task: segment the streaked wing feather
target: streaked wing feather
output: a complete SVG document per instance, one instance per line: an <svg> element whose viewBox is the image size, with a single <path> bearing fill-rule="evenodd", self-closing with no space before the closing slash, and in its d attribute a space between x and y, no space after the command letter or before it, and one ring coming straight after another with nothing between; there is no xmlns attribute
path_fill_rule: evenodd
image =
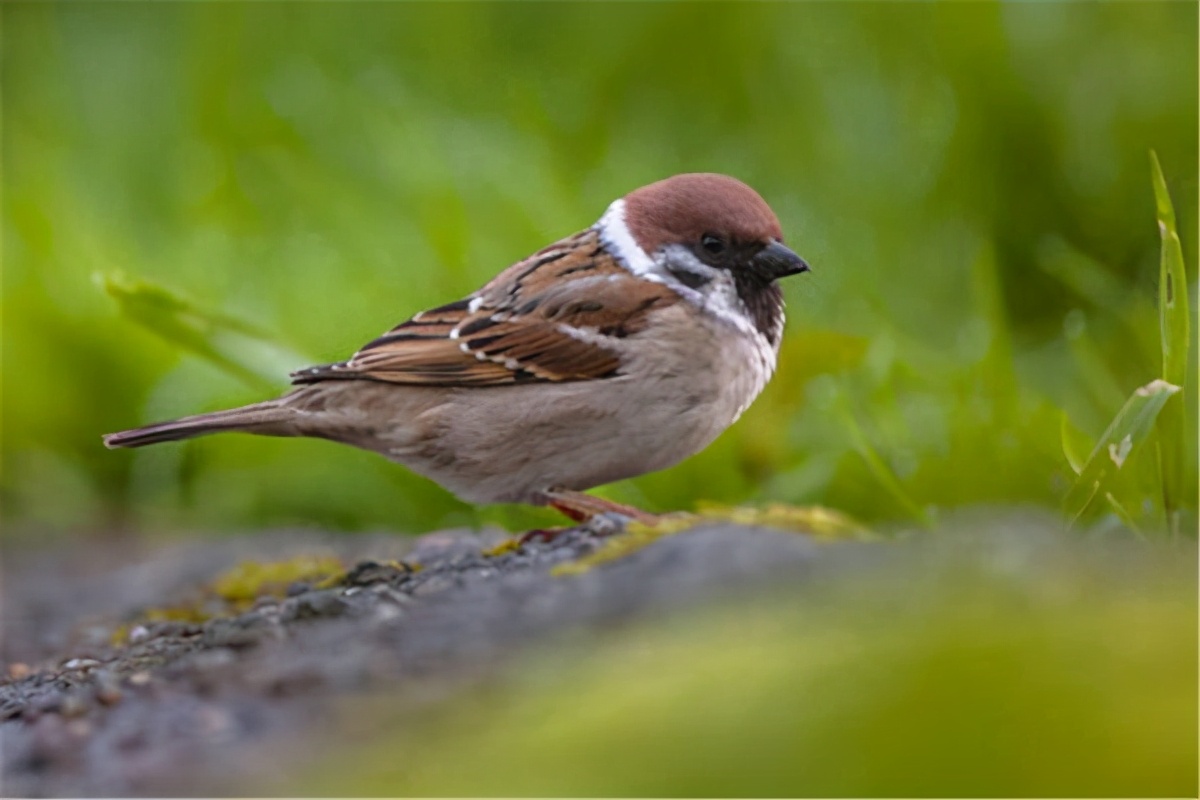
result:
<svg viewBox="0 0 1200 800"><path fill-rule="evenodd" d="M664 286L638 279L620 266L601 247L594 231L589 230L552 245L505 270L470 298L418 314L366 345L348 361L293 373L294 383L344 379L363 379L405 384L456 386L489 386L534 381L565 381L599 379L618 374L621 364L617 340L642 329L644 313L652 306L674 303L678 297Z"/></svg>

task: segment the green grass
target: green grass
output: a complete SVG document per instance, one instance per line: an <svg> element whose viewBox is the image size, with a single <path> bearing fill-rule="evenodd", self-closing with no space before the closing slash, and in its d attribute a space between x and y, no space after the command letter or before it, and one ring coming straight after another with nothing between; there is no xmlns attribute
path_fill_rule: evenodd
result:
<svg viewBox="0 0 1200 800"><path fill-rule="evenodd" d="M1189 310L1186 294L1177 293L1173 287L1188 285L1171 200L1157 157L1151 153L1153 187L1162 242L1158 303L1162 364L1161 377L1136 389L1095 444L1085 462L1079 458L1086 439L1063 417L1062 434L1063 450L1077 477L1063 501L1064 511L1072 523L1086 516L1101 497L1126 527L1140 535L1147 526L1177 536L1185 530L1195 536L1195 493L1185 491L1187 447L1185 441L1188 431L1182 390L1187 379L1187 358L1189 347ZM1156 452L1136 460L1132 455L1152 436ZM1122 484L1127 499L1119 499L1114 493L1118 484ZM1127 469L1126 464L1136 465L1136 469Z"/></svg>
<svg viewBox="0 0 1200 800"><path fill-rule="evenodd" d="M1188 359L1190 340L1190 317L1185 266L1172 201L1157 156L1152 153L1153 177L1159 227L1162 241L1158 297L1162 355L1162 380L1170 385L1183 387L1188 379ZM1195 482L1187 467L1188 459L1196 456L1185 444L1189 434L1195 440L1196 430L1194 424L1189 428L1184 396L1165 406L1159 429L1161 500L1168 527L1175 536L1186 530L1195 531Z"/></svg>
<svg viewBox="0 0 1200 800"><path fill-rule="evenodd" d="M672 469L601 490L612 498L663 511L719 504L822 503L871 524L936 525L948 510L967 505L1029 505L1062 510L1082 528L1117 526L1194 536L1197 501L1196 350L1187 321L1195 284L1197 188L1196 9L1186 4L751 4L613 4L5 5L3 33L3 432L0 489L6 531L44 533L114 526L160 531L302 524L415 531L496 520L515 527L552 521L522 508L473 509L382 458L324 442L221 437L133 452L105 452L100 433L259 399L285 388L288 369L338 359L415 311L467 294L506 264L593 221L611 199L647 181L685 170L729 171L757 187L779 212L789 242L815 269L786 285L790 319L777 377L743 419L704 453ZM1117 469L1096 474L1107 433L1135 389L1158 379L1178 387ZM1163 163L1147 187L1146 153L1154 149Z"/></svg>

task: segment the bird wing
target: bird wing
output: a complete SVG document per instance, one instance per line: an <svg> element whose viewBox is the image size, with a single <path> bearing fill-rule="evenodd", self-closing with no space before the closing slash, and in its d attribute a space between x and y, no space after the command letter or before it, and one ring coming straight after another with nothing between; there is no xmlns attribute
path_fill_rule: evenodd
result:
<svg viewBox="0 0 1200 800"><path fill-rule="evenodd" d="M678 296L665 286L641 279L622 268L601 244L595 231L589 230L556 243L511 266L469 298L420 313L371 342L346 361L299 371L291 375L295 384L344 379L363 379L402 384L453 386L491 386L537 381L599 380L618 374L622 365L620 339L644 328L649 311L677 302Z"/></svg>

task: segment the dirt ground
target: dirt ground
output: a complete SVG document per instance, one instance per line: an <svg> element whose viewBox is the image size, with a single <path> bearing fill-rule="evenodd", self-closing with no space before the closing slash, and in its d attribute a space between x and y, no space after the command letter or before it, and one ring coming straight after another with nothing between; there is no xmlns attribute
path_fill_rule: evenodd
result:
<svg viewBox="0 0 1200 800"><path fill-rule="evenodd" d="M801 534L715 523L660 539L628 555L582 570L562 570L612 541L580 527L554 540L498 549L504 533L451 531L416 537L287 531L133 547L92 542L5 553L3 658L8 675L0 683L0 742L5 796L187 796L267 792L288 770L287 760L272 756L285 741L293 758L303 757L305 732L382 690L415 708L435 705L488 678L529 647L567 638L586 641L589 633L806 578L843 560L871 559L862 543L821 544ZM212 596L213 578L253 559L280 561L300 556L336 557L347 570L333 579L299 580L235 603Z"/></svg>

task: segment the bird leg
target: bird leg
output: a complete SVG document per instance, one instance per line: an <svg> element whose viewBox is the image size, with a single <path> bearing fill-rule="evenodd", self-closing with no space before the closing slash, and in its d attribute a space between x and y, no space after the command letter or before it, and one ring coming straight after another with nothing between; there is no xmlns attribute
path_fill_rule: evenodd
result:
<svg viewBox="0 0 1200 800"><path fill-rule="evenodd" d="M604 535L624 527L624 523L630 520L653 525L660 517L633 507L600 498L582 492L560 489L554 489L543 493L544 503L558 511L577 523L585 524L602 516L609 525L610 529L596 535ZM519 540L520 544L535 540L548 542L571 528L556 528L552 529L538 529L524 534Z"/></svg>
<svg viewBox="0 0 1200 800"><path fill-rule="evenodd" d="M595 516L603 514L617 514L645 524L653 524L658 520L658 516L633 507L608 500L581 492L562 489L553 489L544 493L546 504L562 513L576 522L585 522Z"/></svg>

